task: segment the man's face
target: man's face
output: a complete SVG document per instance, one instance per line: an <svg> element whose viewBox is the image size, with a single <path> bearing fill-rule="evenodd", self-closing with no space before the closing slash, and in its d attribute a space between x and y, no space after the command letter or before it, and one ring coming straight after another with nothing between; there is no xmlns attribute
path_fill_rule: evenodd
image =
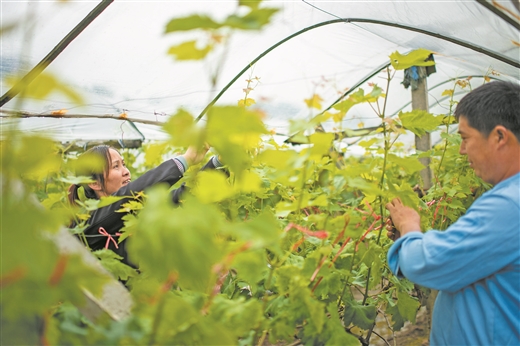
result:
<svg viewBox="0 0 520 346"><path fill-rule="evenodd" d="M490 142L490 136L487 138L480 132L476 129L470 126L466 118L462 116L459 119L459 132L462 138L462 141L459 152L463 155L467 155L470 165L474 170L476 175L478 176L486 182L493 184L497 183L493 177L495 168L493 162L494 156L492 150L493 146Z"/></svg>

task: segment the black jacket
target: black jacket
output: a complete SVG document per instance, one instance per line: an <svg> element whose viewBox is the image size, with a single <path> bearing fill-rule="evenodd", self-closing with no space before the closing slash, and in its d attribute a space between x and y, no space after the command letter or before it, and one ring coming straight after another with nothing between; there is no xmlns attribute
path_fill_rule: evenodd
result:
<svg viewBox="0 0 520 346"><path fill-rule="evenodd" d="M148 171L137 179L122 187L111 196L130 196L119 201L91 212L89 220L87 222L88 226L84 231L88 244L93 251L105 248L108 237L100 233L101 228L105 230L117 243L119 238L116 234L123 228L124 224L123 217L126 213L116 211L120 209L123 204L131 200L131 196L151 186L161 183L165 183L171 186L177 182L182 178L183 174L173 159L169 159L155 168ZM126 240L119 243L117 249L113 241L109 241L108 248L123 257L123 262L134 267L137 267L128 261L126 249ZM173 203L178 203L182 194L186 189L184 183L181 187L172 191L172 199ZM213 159L210 159L202 169L216 169ZM94 196L89 196L87 193L87 198L97 198Z"/></svg>

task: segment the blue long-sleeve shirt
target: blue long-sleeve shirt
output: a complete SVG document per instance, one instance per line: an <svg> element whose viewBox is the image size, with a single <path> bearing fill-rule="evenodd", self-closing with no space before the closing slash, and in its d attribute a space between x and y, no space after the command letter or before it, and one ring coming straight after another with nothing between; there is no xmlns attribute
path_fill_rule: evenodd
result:
<svg viewBox="0 0 520 346"><path fill-rule="evenodd" d="M430 345L490 345L494 346L511 345L520 345L520 173L501 182L477 199L464 215L445 231L411 232L398 239L390 248L388 254L388 264L394 274L405 277L414 283L440 291L434 306Z"/></svg>

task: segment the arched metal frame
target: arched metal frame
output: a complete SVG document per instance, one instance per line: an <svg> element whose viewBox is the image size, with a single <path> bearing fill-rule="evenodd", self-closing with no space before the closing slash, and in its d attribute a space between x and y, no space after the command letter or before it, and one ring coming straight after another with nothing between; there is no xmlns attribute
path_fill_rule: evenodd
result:
<svg viewBox="0 0 520 346"><path fill-rule="evenodd" d="M0 98L0 108L8 102L18 94L23 88L23 86L30 84L37 76L53 62L74 39L98 17L114 0L102 0L95 8L62 39L51 51L18 82L3 95Z"/></svg>
<svg viewBox="0 0 520 346"><path fill-rule="evenodd" d="M447 36L437 33L422 29L401 24L378 20L362 18L340 18L323 22L305 28L281 40L270 47L255 58L245 67L221 90L196 118L198 122L218 100L231 86L239 78L257 62L266 55L273 50L284 43L308 31L327 25L341 23L366 23L394 27L423 34L437 38L459 45L501 61L516 68L520 68L520 62L513 60L506 56L477 45L472 44L466 41ZM379 72L390 65L390 62L379 67L356 84L339 98L331 105L326 109L329 109L344 98L358 86L362 84Z"/></svg>

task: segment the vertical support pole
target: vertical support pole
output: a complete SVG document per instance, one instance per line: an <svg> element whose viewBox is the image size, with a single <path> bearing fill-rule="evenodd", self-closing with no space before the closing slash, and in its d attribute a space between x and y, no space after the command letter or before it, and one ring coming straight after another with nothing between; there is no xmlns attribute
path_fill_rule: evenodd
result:
<svg viewBox="0 0 520 346"><path fill-rule="evenodd" d="M429 111L428 94L427 81L427 77L420 77L417 83L417 89L411 91L412 107L413 110L417 109ZM429 166L431 161L429 157L425 157L418 160L427 167L420 172L421 179L423 183L422 188L427 191L432 185L432 174ZM431 149L431 142L430 133L427 133L422 136L415 136L415 140L416 150L424 152ZM425 69L425 67L416 67L419 69ZM423 73L422 75L426 76L426 73Z"/></svg>
<svg viewBox="0 0 520 346"><path fill-rule="evenodd" d="M413 110L418 109L429 112L427 77L420 77L417 84L417 89L411 91L412 107ZM430 157L424 157L419 159L420 161L425 167L420 173L423 184L422 189L426 191L432 186L432 173L430 167ZM415 140L416 150L424 152L431 149L431 140L430 133L426 132L423 136L415 136ZM433 306L439 291L432 289L428 294L425 302L429 325L430 331L433 313ZM426 76L426 73L419 73L420 76ZM416 67L419 69L425 69L425 67Z"/></svg>

